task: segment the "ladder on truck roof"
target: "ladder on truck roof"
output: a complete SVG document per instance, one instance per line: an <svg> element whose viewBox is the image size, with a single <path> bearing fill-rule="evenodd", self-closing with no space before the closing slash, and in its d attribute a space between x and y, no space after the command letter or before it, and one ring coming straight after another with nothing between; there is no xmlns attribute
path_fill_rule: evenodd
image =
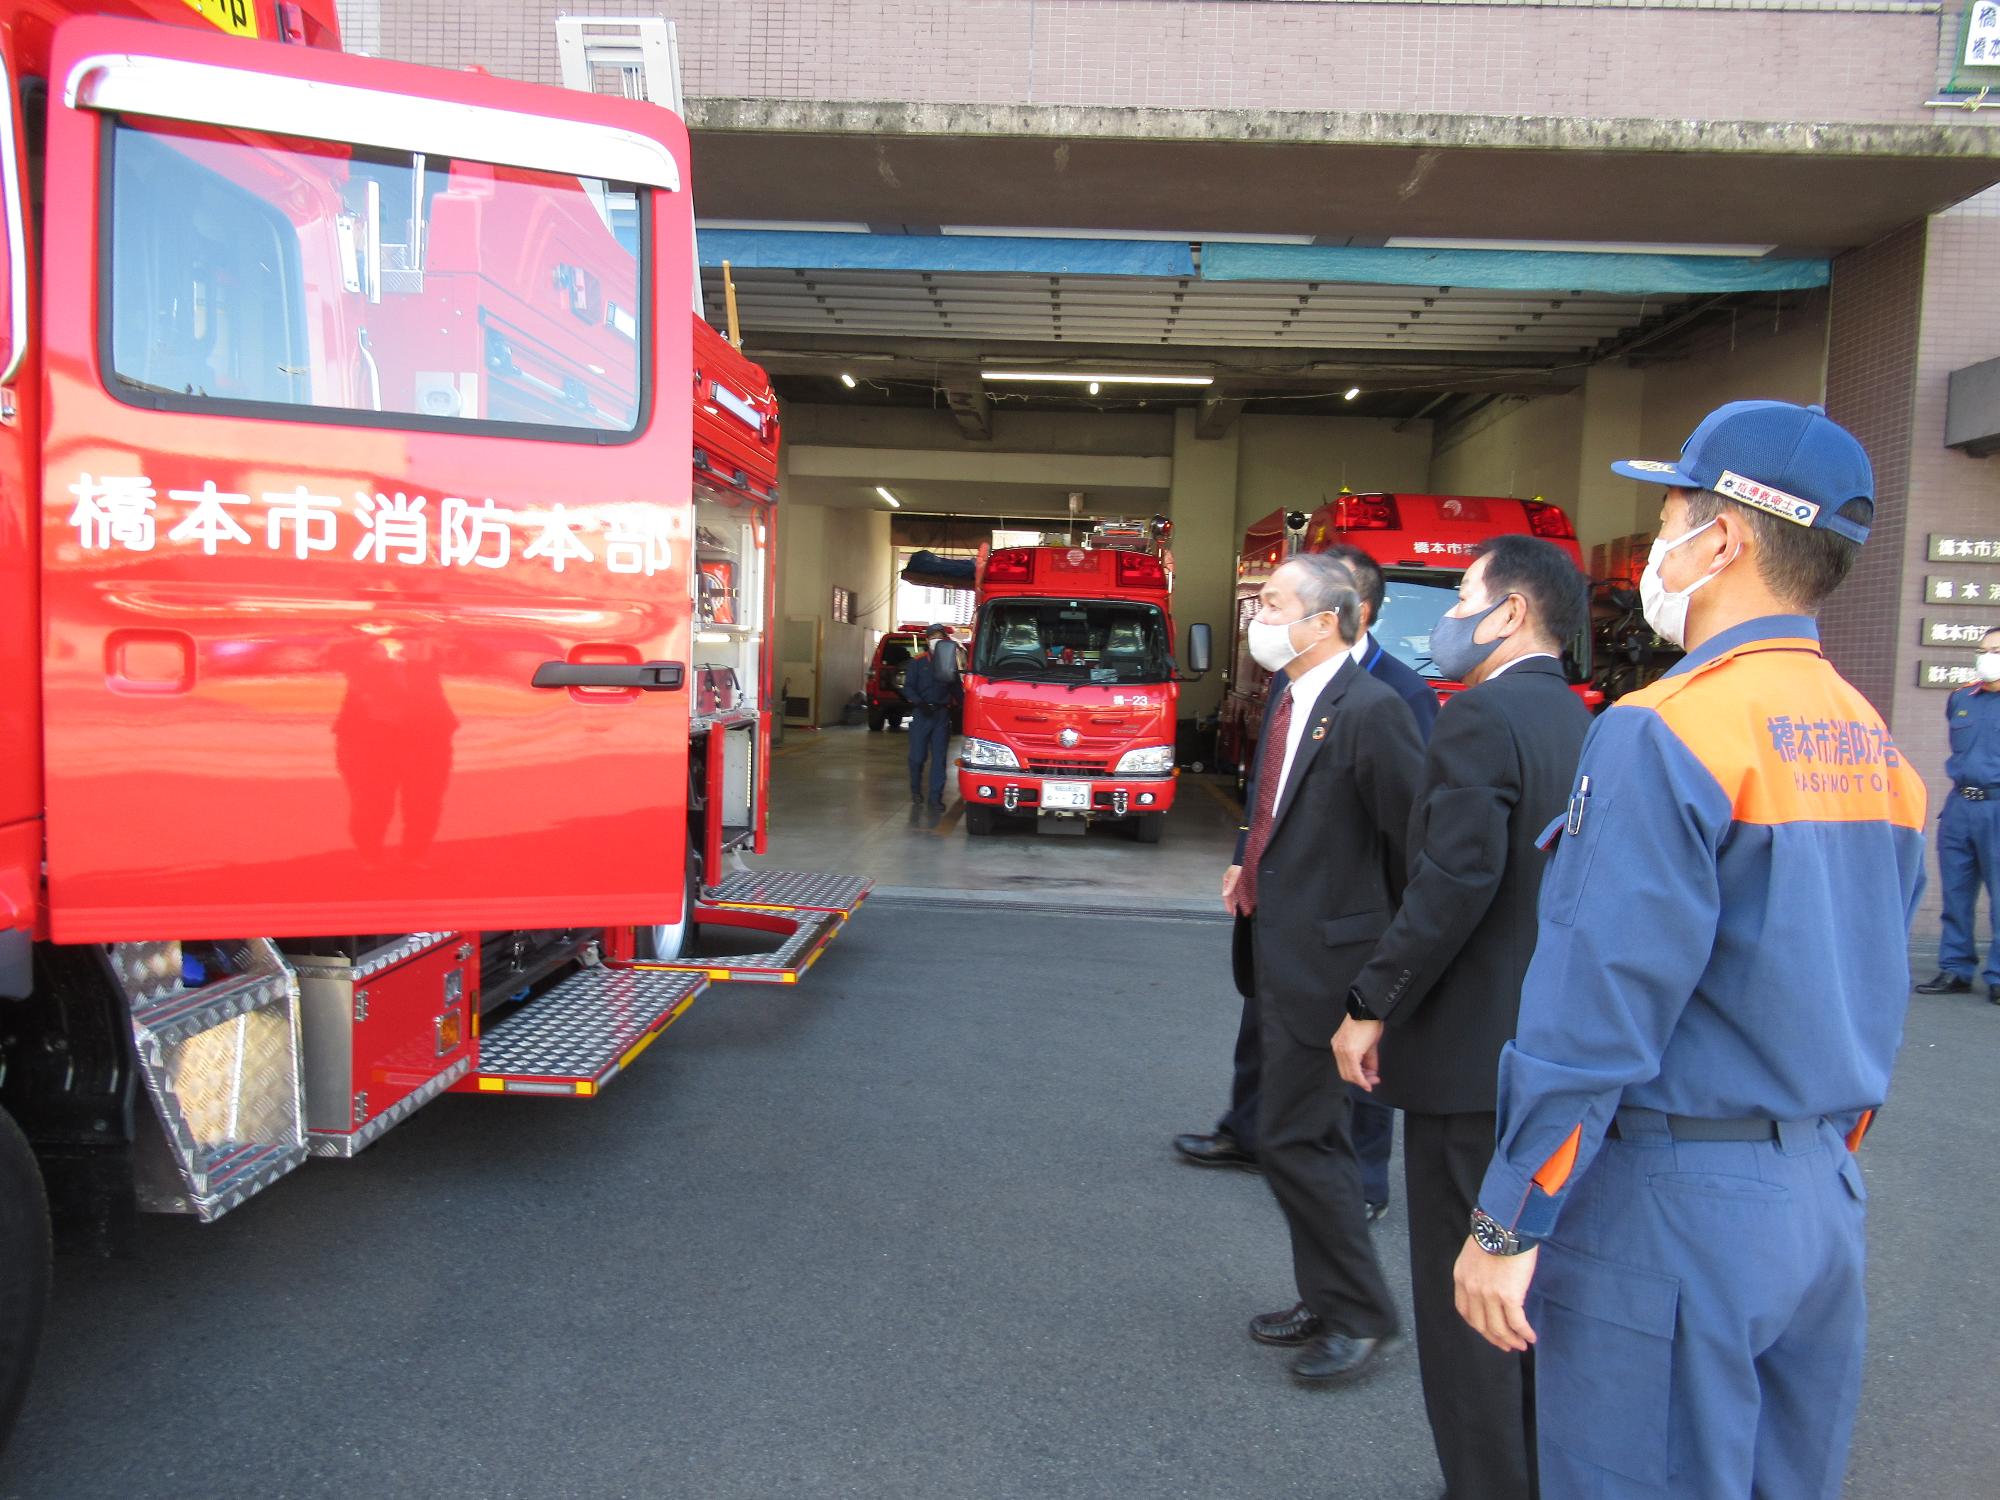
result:
<svg viewBox="0 0 2000 1500"><path fill-rule="evenodd" d="M677 32L673 23L660 18L563 16L555 20L562 85L567 88L660 104L685 120L684 99ZM692 311L705 318L697 232L692 259Z"/></svg>

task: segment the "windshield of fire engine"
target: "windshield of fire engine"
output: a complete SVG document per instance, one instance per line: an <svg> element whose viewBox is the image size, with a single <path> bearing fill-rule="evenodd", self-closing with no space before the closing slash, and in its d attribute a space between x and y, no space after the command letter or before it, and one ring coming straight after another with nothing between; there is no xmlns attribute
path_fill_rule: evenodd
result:
<svg viewBox="0 0 2000 1500"><path fill-rule="evenodd" d="M1155 606L1113 601L1017 600L991 601L980 614L976 631L977 650L972 672L1000 681L1017 680L1066 683L1074 685L1161 682L1172 675L1171 646L1163 613Z"/></svg>
<svg viewBox="0 0 2000 1500"><path fill-rule="evenodd" d="M1456 605L1460 574L1432 572L1419 579L1390 573L1385 576L1385 596L1379 620L1372 626L1372 632L1385 649L1427 678L1441 679L1443 675L1433 664L1430 652L1430 635L1438 620Z"/></svg>
<svg viewBox="0 0 2000 1500"><path fill-rule="evenodd" d="M507 424L527 436L590 438L637 430L641 403L640 242L613 231L606 195L632 196L631 186L516 168L173 124L121 122L112 137L109 249L108 385L123 400L171 409L293 416L383 425Z"/></svg>

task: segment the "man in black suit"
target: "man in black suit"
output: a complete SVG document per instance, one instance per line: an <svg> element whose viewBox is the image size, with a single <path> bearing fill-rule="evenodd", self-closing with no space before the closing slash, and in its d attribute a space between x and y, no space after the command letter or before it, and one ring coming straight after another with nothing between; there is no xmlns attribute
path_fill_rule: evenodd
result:
<svg viewBox="0 0 2000 1500"><path fill-rule="evenodd" d="M1536 842L1563 814L1590 719L1561 670L1560 651L1587 618L1587 585L1567 556L1546 540L1510 535L1484 544L1461 582L1460 601L1432 634L1432 656L1443 671L1469 686L1445 705L1429 746L1408 835L1408 881L1398 913L1353 986L1333 1048L1343 1077L1405 1111L1405 1177L1416 1327L1426 1405L1450 1500L1523 1500L1535 1492L1528 1358L1493 1348L1456 1314L1452 1271L1494 1145L1497 1059L1515 1029L1522 983L1536 939L1536 906L1544 857Z"/></svg>
<svg viewBox="0 0 2000 1500"><path fill-rule="evenodd" d="M1302 555L1274 570L1249 629L1251 651L1274 676L1272 706L1258 753L1251 816L1223 889L1237 914L1232 953L1238 988L1259 997L1261 1016L1260 1160L1290 1229L1298 1303L1252 1320L1250 1334L1261 1342L1301 1348L1291 1368L1299 1380L1314 1384L1344 1381L1371 1367L1397 1330L1397 1317L1368 1235L1360 1169L1346 1128L1349 1105L1328 1045L1342 1018L1344 997L1390 921L1406 872L1404 839L1423 750L1410 711L1392 689L1362 671L1351 650L1361 634L1359 601L1346 568L1325 555Z"/></svg>
<svg viewBox="0 0 2000 1500"><path fill-rule="evenodd" d="M1236 1044L1230 1106L1211 1135L1187 1134L1174 1138L1175 1150L1196 1164L1256 1168L1256 1122L1260 1067L1260 1017L1255 995L1245 994ZM1340 543L1322 554L1345 564L1361 597L1363 634L1352 649L1361 668L1396 691L1412 711L1420 736L1427 741L1440 706L1434 688L1423 676L1381 645L1371 632L1387 596L1384 575L1376 560L1359 547ZM1362 1170L1364 1195L1371 1222L1387 1210L1390 1198L1389 1173L1395 1111L1355 1089L1350 1132ZM1255 789L1246 787L1246 812Z"/></svg>

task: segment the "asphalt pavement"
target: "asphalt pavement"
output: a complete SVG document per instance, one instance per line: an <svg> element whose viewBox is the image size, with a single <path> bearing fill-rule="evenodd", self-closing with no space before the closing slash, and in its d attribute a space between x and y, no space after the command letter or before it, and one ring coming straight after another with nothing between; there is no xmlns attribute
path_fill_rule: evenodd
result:
<svg viewBox="0 0 2000 1500"><path fill-rule="evenodd" d="M443 1098L352 1162L316 1162L213 1226L148 1218L133 1260L63 1260L37 1385L0 1472L0 1495L27 1497L603 1496L769 1497L1143 1497L1433 1500L1439 1486L1408 1348L1370 1382L1339 1392L1294 1389L1283 1353L1250 1343L1244 1321L1292 1300L1280 1218L1260 1178L1179 1164L1167 1138L1211 1122L1222 1099L1236 1018L1220 921L1038 910L973 900L928 904L874 901L800 986L718 986L598 1100ZM1873 1195L1873 1344L1849 1496L1990 1497L2000 1465L1995 1347L2000 1010L1978 996L1916 1001L1894 1099L1863 1155ZM1377 1232L1394 1284L1408 1281L1400 1204Z"/></svg>

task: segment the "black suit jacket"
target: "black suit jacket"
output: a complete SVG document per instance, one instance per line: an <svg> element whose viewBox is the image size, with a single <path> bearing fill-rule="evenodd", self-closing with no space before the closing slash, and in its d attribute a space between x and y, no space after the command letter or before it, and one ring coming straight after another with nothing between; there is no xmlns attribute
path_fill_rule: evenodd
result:
<svg viewBox="0 0 2000 1500"><path fill-rule="evenodd" d="M1256 872L1258 909L1253 920L1237 920L1233 956L1238 988L1280 1017L1299 1042L1324 1047L1340 1023L1349 986L1388 926L1407 871L1405 840L1423 752L1411 714L1398 694L1349 659L1311 705L1294 704L1293 713L1309 715L1290 775L1279 794L1271 837ZM1282 765L1283 743L1268 734L1259 746L1259 771L1276 774Z"/></svg>
<svg viewBox="0 0 2000 1500"><path fill-rule="evenodd" d="M1387 1022L1380 1049L1381 1082L1374 1097L1406 1110L1434 1114L1493 1111L1499 1053L1516 1028L1521 986L1535 943L1538 893L1546 856L1535 841L1565 809L1590 718L1554 660L1536 657L1452 698L1442 709L1427 753L1408 833L1408 880L1397 916L1354 985L1366 1006Z"/></svg>
<svg viewBox="0 0 2000 1500"><path fill-rule="evenodd" d="M1363 658L1365 671L1396 691L1410 709L1421 740L1427 743L1439 711L1439 701L1434 688L1427 680L1380 645L1370 634L1369 650ZM1256 805L1256 781L1261 752L1250 771L1244 794L1245 818ZM1248 828L1247 821L1239 826L1239 836L1233 862L1240 865L1244 857ZM1277 699L1267 691L1262 724L1266 730ZM1260 752L1265 733L1261 730L1258 743ZM1271 681L1278 681L1278 674L1272 674Z"/></svg>

